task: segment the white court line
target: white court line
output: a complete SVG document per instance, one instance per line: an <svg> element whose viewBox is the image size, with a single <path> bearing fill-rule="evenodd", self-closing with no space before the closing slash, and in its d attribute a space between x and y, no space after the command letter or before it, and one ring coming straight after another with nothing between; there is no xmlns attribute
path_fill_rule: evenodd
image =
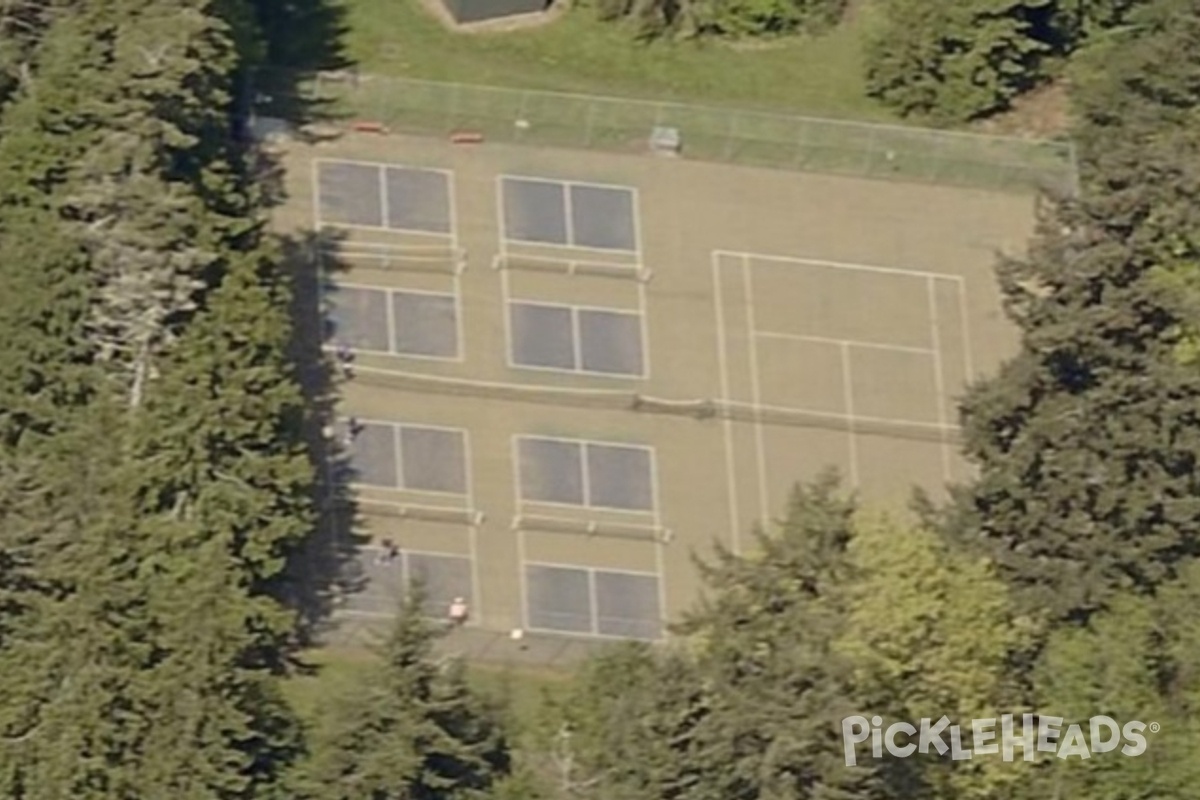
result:
<svg viewBox="0 0 1200 800"><path fill-rule="evenodd" d="M390 218L389 195L387 184L387 171L385 166L380 165L377 167L378 173L378 186L380 199L381 221L384 228L391 229L389 222Z"/></svg>
<svg viewBox="0 0 1200 800"><path fill-rule="evenodd" d="M589 603L591 612L589 621L590 625L590 633L594 636L599 634L598 614L598 597L596 575L596 571L592 569L588 569L586 574L589 597Z"/></svg>
<svg viewBox="0 0 1200 800"><path fill-rule="evenodd" d="M848 423L848 437L850 478L853 488L858 489L860 484L855 421L854 409L850 351L848 344L844 344L840 347L842 366L844 401Z"/></svg>
<svg viewBox="0 0 1200 800"><path fill-rule="evenodd" d="M520 606L518 617L521 629L529 629L529 600L525 565L526 555L525 531L522 527L513 525L509 527L516 537ZM511 473L513 484L513 519L518 518L523 507L518 443L519 438L511 434L509 444Z"/></svg>
<svg viewBox="0 0 1200 800"><path fill-rule="evenodd" d="M714 253L710 256L714 285L714 301L716 317L717 348L719 376L722 404L731 400L726 349L727 344L724 313L724 301L722 288L719 256ZM740 516L735 475L733 441L733 421L727 417L722 422L725 451L726 480L729 502L732 549L735 554L740 554Z"/></svg>
<svg viewBox="0 0 1200 800"><path fill-rule="evenodd" d="M743 259L752 259L758 261L781 263L789 265L803 265L846 270L920 278L931 278L961 283L965 279L958 275L871 265L817 259L775 255L744 251L731 251L717 250L713 253Z"/></svg>
<svg viewBox="0 0 1200 800"><path fill-rule="evenodd" d="M935 349L933 360L938 423L944 427L947 422L947 402L946 391L940 347L940 322L937 308L936 285L930 278L927 282L931 339ZM951 457L948 443L943 439L940 448L943 473L943 478L948 484L951 479Z"/></svg>
<svg viewBox="0 0 1200 800"><path fill-rule="evenodd" d="M640 190L636 187L629 187L631 194L631 212L633 216L635 254L637 253L639 264L643 253L642 238L640 204Z"/></svg>
<svg viewBox="0 0 1200 800"><path fill-rule="evenodd" d="M574 371L578 371L582 369L582 350L580 316L577 308L570 308L568 312L568 317L570 321L572 341L572 354Z"/></svg>
<svg viewBox="0 0 1200 800"><path fill-rule="evenodd" d="M586 442L580 442L579 447L582 479L583 497L583 503L584 507L593 508L589 462L589 452L590 448Z"/></svg>
<svg viewBox="0 0 1200 800"><path fill-rule="evenodd" d="M651 502L653 509L654 528L658 534L654 537L655 565L658 594L660 622L665 622L667 614L667 598L665 560L665 537L662 532L666 529L663 524L657 452L651 449L650 456Z"/></svg>
<svg viewBox="0 0 1200 800"><path fill-rule="evenodd" d="M397 489L402 490L407 490L403 464L402 439L400 426L392 424L393 454L396 461Z"/></svg>
<svg viewBox="0 0 1200 800"><path fill-rule="evenodd" d="M648 307L648 301L646 285L644 281L639 280L637 289L638 295L639 330L641 340L639 345L641 360L641 373L639 377L643 380L649 380L651 376L651 350L649 342Z"/></svg>
<svg viewBox="0 0 1200 800"><path fill-rule="evenodd" d="M766 331L754 331L755 337L773 339L790 340L837 346L847 345L867 349L873 349L927 355L934 355L936 351L930 348L896 345L848 339L842 339Z"/></svg>
<svg viewBox="0 0 1200 800"><path fill-rule="evenodd" d="M453 170L446 170L447 197L450 231L450 236L452 237L456 250L460 245L460 240L458 222L457 197L456 180L457 182L457 173Z"/></svg>
<svg viewBox="0 0 1200 800"><path fill-rule="evenodd" d="M471 511L471 522L468 528L468 546L471 562L472 601L474 606L479 610L476 622L482 626L484 618L478 548L478 536L481 519L476 507L472 445L469 430L463 429L464 464L468 507Z"/></svg>
<svg viewBox="0 0 1200 800"><path fill-rule="evenodd" d="M975 375L972 362L973 356L969 328L969 316L966 292L965 281L961 281L958 287L958 300L960 307L960 317L965 369L967 383L974 383Z"/></svg>
<svg viewBox="0 0 1200 800"><path fill-rule="evenodd" d="M463 364L466 360L464 308L461 275L456 272L452 278L455 321L456 353L456 361Z"/></svg>
<svg viewBox="0 0 1200 800"><path fill-rule="evenodd" d="M749 348L752 397L755 406L761 406L761 390L757 346L754 332L757 328L754 310L755 305L750 261L748 257L743 256L741 265L745 299L744 297ZM755 424L755 431L757 454L757 466L759 486L760 522L765 528L770 523L770 510L768 494L765 446L763 423L759 418Z"/></svg>
<svg viewBox="0 0 1200 800"><path fill-rule="evenodd" d="M563 205L566 237L568 246L575 246L575 236L570 185L565 183L562 186Z"/></svg>

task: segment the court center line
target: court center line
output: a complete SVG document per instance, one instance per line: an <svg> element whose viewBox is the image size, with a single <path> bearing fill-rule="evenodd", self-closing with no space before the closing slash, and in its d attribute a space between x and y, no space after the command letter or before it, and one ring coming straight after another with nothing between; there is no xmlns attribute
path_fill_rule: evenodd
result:
<svg viewBox="0 0 1200 800"><path fill-rule="evenodd" d="M521 478L519 448L520 435L510 434L509 440L510 460L513 494L513 521L519 523L514 526L518 561L518 580L520 600L520 608L518 612L518 619L522 629L530 629L528 609L528 591L526 573L526 545L523 527L519 525L522 508Z"/></svg>
<svg viewBox="0 0 1200 800"><path fill-rule="evenodd" d="M478 611L476 622L483 626L485 616L478 550L478 536L481 519L476 505L473 461L473 444L469 430L463 428L462 437L464 452L464 465L467 494L467 505L470 522L468 528L468 546L471 562L472 604Z"/></svg>
<svg viewBox="0 0 1200 800"><path fill-rule="evenodd" d="M639 281L637 287L639 322L641 340L639 344L640 350L639 354L641 359L641 374L637 377L643 380L649 380L651 376L651 349L649 343L648 298L647 288L645 282Z"/></svg>
<svg viewBox="0 0 1200 800"><path fill-rule="evenodd" d="M716 319L717 349L719 378L722 404L731 401L726 351L727 343L724 313L724 301L719 256L715 253L710 255L714 286L714 299ZM735 476L733 441L733 420L726 418L722 421L724 440L727 489L730 515L730 528L733 553L737 554L741 552L740 543L740 517L737 486Z"/></svg>
<svg viewBox="0 0 1200 800"><path fill-rule="evenodd" d="M390 217L389 196L387 184L387 167L382 164L377 165L378 173L378 186L380 202L381 218L381 226L385 229L390 229Z"/></svg>
<svg viewBox="0 0 1200 800"><path fill-rule="evenodd" d="M563 196L564 201L563 206L565 222L566 246L575 246L575 234L572 214L573 210L570 185L566 183L562 184Z"/></svg>
<svg viewBox="0 0 1200 800"><path fill-rule="evenodd" d="M848 426L849 467L851 484L857 490L860 486L857 444L856 418L854 413L853 386L849 345L843 343L840 348L842 366L844 401Z"/></svg>
<svg viewBox="0 0 1200 800"><path fill-rule="evenodd" d="M741 261L743 281L751 376L752 396L755 406L761 406L761 391L757 347L757 342L753 334L757 327L754 310L753 284L749 257L743 256ZM759 485L760 524L766 527L770 523L770 510L768 492L764 432L762 420L757 418L755 425L755 431L757 454L757 466Z"/></svg>
<svg viewBox="0 0 1200 800"><path fill-rule="evenodd" d="M760 338L789 340L837 346L848 345L853 347L910 353L930 356L935 354L936 350L931 348L900 345L853 340L767 331L754 331L755 336Z"/></svg>
<svg viewBox="0 0 1200 800"><path fill-rule="evenodd" d="M403 465L402 438L401 434L402 426L396 423L392 423L393 447L393 454L396 461L397 484L396 488L403 491L406 487Z"/></svg>
<svg viewBox="0 0 1200 800"><path fill-rule="evenodd" d="M944 427L947 423L947 398L940 347L941 336L940 323L937 306L936 285L933 279L928 279L927 287L931 339L934 347L933 363L938 423ZM943 438L940 448L943 474L943 478L948 484L951 480L951 456L948 442Z"/></svg>

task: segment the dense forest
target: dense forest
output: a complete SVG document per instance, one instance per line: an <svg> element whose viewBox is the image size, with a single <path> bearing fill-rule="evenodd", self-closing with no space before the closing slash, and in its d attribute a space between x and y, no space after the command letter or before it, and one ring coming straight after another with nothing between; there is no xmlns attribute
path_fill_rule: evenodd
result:
<svg viewBox="0 0 1200 800"><path fill-rule="evenodd" d="M978 477L940 505L917 497L911 519L863 509L832 477L796 489L783 523L758 533L754 556L721 555L704 568L709 590L667 647L620 646L586 664L521 739L502 703L470 687L461 664L436 657L437 630L408 603L368 680L330 701L318 724L303 722L281 693L303 632L294 567L318 516L306 355L292 324L292 245L267 230L271 199L262 155L235 133L244 76L280 47L270 36L299 6L179 0L18 0L0 5L0 668L0 797L16 800L547 799L826 800L1194 797L1200 744L1200 304L1200 4L1193 0L883 0L869 58L873 91L903 110L953 120L987 114L1051 76L1069 79L1082 189L1078 197L1046 197L1028 258L996 265L1008 312L1022 333L1021 352L971 391L960 412ZM1141 757L976 759L882 757L847 770L837 721L859 712L912 721L947 714L963 720L1054 708L1075 723L1098 714L1162 725ZM645 34L712 36L822 29L844 12L842 0L760 0L626 3L595 0L610 17L634 16Z"/></svg>

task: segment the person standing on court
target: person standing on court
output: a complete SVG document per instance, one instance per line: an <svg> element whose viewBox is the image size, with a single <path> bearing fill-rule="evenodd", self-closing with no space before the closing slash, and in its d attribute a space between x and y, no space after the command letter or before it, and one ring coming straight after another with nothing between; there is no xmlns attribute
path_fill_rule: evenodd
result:
<svg viewBox="0 0 1200 800"><path fill-rule="evenodd" d="M461 626L465 624L469 615L469 609L463 597L455 597L449 608L449 618L451 623L456 626Z"/></svg>

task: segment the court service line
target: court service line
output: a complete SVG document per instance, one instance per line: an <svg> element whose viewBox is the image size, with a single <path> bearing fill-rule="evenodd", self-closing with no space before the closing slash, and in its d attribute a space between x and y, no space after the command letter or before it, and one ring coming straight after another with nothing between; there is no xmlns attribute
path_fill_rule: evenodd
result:
<svg viewBox="0 0 1200 800"><path fill-rule="evenodd" d="M969 315L965 281L960 281L958 288L958 301L960 308L960 318L963 350L964 356L964 366L966 370L966 378L968 383L974 383L975 375L972 362L973 358L971 340L969 329Z"/></svg>
<svg viewBox="0 0 1200 800"><path fill-rule="evenodd" d="M939 315L937 307L936 284L930 278L927 282L928 308L932 341L934 346L933 365L937 407L937 418L940 425L945 426L947 422L947 403L946 390L940 347L941 336ZM944 439L940 446L943 475L944 480L949 483L951 479L951 457L948 443Z"/></svg>
<svg viewBox="0 0 1200 800"><path fill-rule="evenodd" d="M716 319L717 349L721 402L726 404L731 400L729 382L729 375L726 352L727 341L724 314L724 299L721 284L721 264L718 255L714 252L710 256L714 285L714 300ZM722 422L726 459L726 478L729 501L732 547L734 554L740 554L740 516L738 504L738 493L735 476L733 441L733 421L727 417Z"/></svg>
<svg viewBox="0 0 1200 800"><path fill-rule="evenodd" d="M749 256L743 255L741 260L749 351L752 393L753 404L761 407L761 390L757 346L754 332L757 328L754 310L753 283ZM764 426L761 419L756 419L755 432L757 455L757 466L759 485L760 525L767 526L770 520L770 509L768 495L764 431Z"/></svg>
<svg viewBox="0 0 1200 800"><path fill-rule="evenodd" d="M872 349L910 353L930 356L937 352L930 348L861 341L849 339L843 339L766 331L754 331L755 336L761 338L788 340L840 346L845 345L867 349Z"/></svg>
<svg viewBox="0 0 1200 800"><path fill-rule="evenodd" d="M753 259L757 261L781 263L787 265L805 265L826 268L868 272L917 278L932 278L960 283L964 280L962 276L951 274L845 262L839 262L812 258L776 255L746 251L740 252L719 250L714 253L742 259Z"/></svg>
<svg viewBox="0 0 1200 800"><path fill-rule="evenodd" d="M853 388L849 345L843 343L840 348L842 365L844 401L848 425L849 467L851 484L856 489L860 488L857 442L856 418L854 413Z"/></svg>

